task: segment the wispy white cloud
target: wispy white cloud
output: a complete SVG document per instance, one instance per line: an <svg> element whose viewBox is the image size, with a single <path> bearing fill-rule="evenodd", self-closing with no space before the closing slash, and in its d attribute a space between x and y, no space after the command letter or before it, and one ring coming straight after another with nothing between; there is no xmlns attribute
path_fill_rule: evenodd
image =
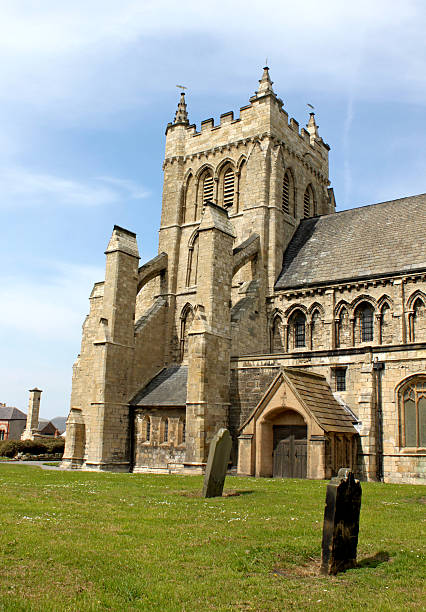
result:
<svg viewBox="0 0 426 612"><path fill-rule="evenodd" d="M23 275L19 277L2 274L0 278L2 288L2 300L0 300L0 336L27 333L32 342L35 338L42 341L53 340L62 342L75 341L79 336L84 317L88 310L88 297L94 283L104 278L104 269L95 266L48 262L39 262L39 272L28 276Z"/></svg>
<svg viewBox="0 0 426 612"><path fill-rule="evenodd" d="M352 80L352 74L362 44L363 50L362 78L359 84L359 96L365 99L376 99L387 94L407 100L421 100L425 94L426 59L424 29L425 9L423 0L396 1L389 4L388 0L363 0L353 3L330 0L320 3L316 0L307 0L301 5L290 1L271 0L266 11L263 5L237 0L227 4L225 21L220 5L205 18L203 5L194 0L188 0L183 5L170 0L149 1L77 0L65 3L28 1L23 4L12 0L3 3L0 36L2 98L42 110L48 109L52 117L59 114L62 121L100 120L102 116L129 108L139 108L146 102L153 103L161 93L174 87L176 79L184 79L193 90L211 89L213 82L220 84L227 77L227 88L232 87L232 79L253 78L253 68L261 64L266 54L270 59L275 79L291 88L302 85L310 90L324 90L340 94ZM247 40L256 40L256 45L248 47ZM396 75L402 86L395 88ZM211 41L205 49L202 41ZM193 53L196 45L200 53Z"/></svg>
<svg viewBox="0 0 426 612"><path fill-rule="evenodd" d="M32 271L23 270L20 276L8 276L3 269L0 278L2 297L0 304L0 336L2 349L0 353L0 387L3 395L1 399L26 411L29 389L36 385L43 389L41 416L66 415L68 411L72 369L72 364L79 350L81 335L81 326L89 309L88 297L94 282L104 279L104 270L100 267L61 262L34 260Z"/></svg>
<svg viewBox="0 0 426 612"><path fill-rule="evenodd" d="M61 177L46 173L38 173L22 167L0 168L0 208L37 206L41 205L70 206L96 206L112 204L120 201L125 197L129 199L141 199L148 196L148 192L140 185L133 181L114 177L100 177L90 180L82 181Z"/></svg>
<svg viewBox="0 0 426 612"><path fill-rule="evenodd" d="M101 176L96 179L102 181L128 193L128 196L132 199L143 199L149 196L149 192L136 182L132 180L116 178L114 177Z"/></svg>

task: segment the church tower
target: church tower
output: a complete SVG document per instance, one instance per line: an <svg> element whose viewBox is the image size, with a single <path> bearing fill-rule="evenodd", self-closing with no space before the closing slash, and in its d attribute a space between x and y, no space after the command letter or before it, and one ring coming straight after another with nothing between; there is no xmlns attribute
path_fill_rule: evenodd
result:
<svg viewBox="0 0 426 612"><path fill-rule="evenodd" d="M334 202L328 188L328 146L320 137L313 112L305 130L293 119L289 120L281 99L275 94L268 67L265 67L257 90L247 106L241 107L238 119L231 111L220 116L220 124L215 126L213 119L203 120L199 131L189 121L185 97L182 92L174 122L167 125L162 214L158 252L167 252L169 259L167 289L169 302L165 362L180 361L185 354L186 339L181 334L187 332L186 317L193 317L193 297L196 291L195 273L198 255L198 230L204 205L209 202L226 210L235 234L234 249L239 250L239 262L232 279L232 316L235 330L231 354L260 353L267 351L268 339L265 306L267 297L273 293L275 282L282 268L283 253L301 219L334 212Z"/></svg>
<svg viewBox="0 0 426 612"><path fill-rule="evenodd" d="M282 266L283 254L301 219L334 212L334 202L328 191L328 147L320 137L313 112L306 127L299 131L299 124L286 113L265 67L256 92L235 118L233 111L221 114L219 126L211 119L202 120L199 132L190 122L184 92L180 96L173 123L167 124L164 165L164 182L158 256L138 268L138 252L135 233L116 226L106 252L106 278L92 290L90 312L84 324L81 352L74 367L71 407L63 466L123 470L141 467L160 469L173 464L201 468L206 459L210 441L218 427L229 425L231 358L249 354L266 354L270 347L267 306Z"/></svg>

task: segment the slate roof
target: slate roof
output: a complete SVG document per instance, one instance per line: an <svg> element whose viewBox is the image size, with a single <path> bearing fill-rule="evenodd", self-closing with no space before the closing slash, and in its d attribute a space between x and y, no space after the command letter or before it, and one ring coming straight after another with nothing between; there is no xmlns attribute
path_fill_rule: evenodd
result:
<svg viewBox="0 0 426 612"><path fill-rule="evenodd" d="M26 420L27 416L21 411L15 407L4 406L0 406L0 420Z"/></svg>
<svg viewBox="0 0 426 612"><path fill-rule="evenodd" d="M130 404L134 406L186 406L187 380L188 370L187 366L171 366L162 370L139 392L134 397Z"/></svg>
<svg viewBox="0 0 426 612"><path fill-rule="evenodd" d="M283 267L275 286L277 290L356 279L399 273L407 273L426 268L426 242L424 238L426 223L426 194L414 196L340 212L301 221L284 255Z"/></svg>
<svg viewBox="0 0 426 612"><path fill-rule="evenodd" d="M64 432L66 428L66 423L67 417L65 417L59 416L61 417L56 417L52 419L51 418L51 423L55 426L60 433Z"/></svg>
<svg viewBox="0 0 426 612"><path fill-rule="evenodd" d="M335 399L328 383L324 376L303 370L284 368L283 373L284 376L295 390L300 399L324 431L329 432L337 432L354 434L358 432L353 425L353 417L345 411L344 407Z"/></svg>

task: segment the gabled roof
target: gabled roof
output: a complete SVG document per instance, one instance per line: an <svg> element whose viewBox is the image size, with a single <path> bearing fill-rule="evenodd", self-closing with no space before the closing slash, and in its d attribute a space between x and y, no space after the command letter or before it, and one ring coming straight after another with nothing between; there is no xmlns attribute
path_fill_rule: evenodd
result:
<svg viewBox="0 0 426 612"><path fill-rule="evenodd" d="M51 419L51 422L61 434L64 432L66 428L66 423L67 417L58 416L60 417L55 417Z"/></svg>
<svg viewBox="0 0 426 612"><path fill-rule="evenodd" d="M0 420L25 420L26 422L27 417L24 413L15 407L4 406L0 406Z"/></svg>
<svg viewBox="0 0 426 612"><path fill-rule="evenodd" d="M188 370L187 366L171 366L162 370L140 391L135 396L130 402L130 405L137 406L186 406L187 380Z"/></svg>
<svg viewBox="0 0 426 612"><path fill-rule="evenodd" d="M325 377L319 374L303 370L284 368L283 375L293 388L302 402L325 432L339 432L358 433L353 425L353 418L345 410L342 405L337 402Z"/></svg>
<svg viewBox="0 0 426 612"><path fill-rule="evenodd" d="M291 241L284 255L283 267L275 286L276 290L357 279L400 273L407 273L426 269L426 242L423 238L426 224L426 194L414 196L344 211L319 217L302 220Z"/></svg>
<svg viewBox="0 0 426 612"><path fill-rule="evenodd" d="M293 368L282 368L266 391L264 395L240 429L241 432L253 418L260 415L271 398L277 390L280 384L287 384L301 403L305 409L325 432L333 432L354 434L358 433L353 424L354 419L334 397L325 377L319 374L305 370Z"/></svg>

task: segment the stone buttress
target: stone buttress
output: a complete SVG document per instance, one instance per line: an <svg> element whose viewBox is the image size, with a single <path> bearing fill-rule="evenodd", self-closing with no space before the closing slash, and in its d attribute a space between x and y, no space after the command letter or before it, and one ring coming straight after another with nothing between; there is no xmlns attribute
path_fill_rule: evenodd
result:
<svg viewBox="0 0 426 612"><path fill-rule="evenodd" d="M63 463L64 467L76 467L81 465L87 469L125 471L129 470L129 418L128 397L134 352L134 326L139 257L135 234L115 225L106 253L106 270L105 281L102 288L98 287L98 299L85 323L81 354L74 371L72 403L69 419Z"/></svg>
<svg viewBox="0 0 426 612"><path fill-rule="evenodd" d="M189 332L188 345L188 376L186 414L187 429L186 438L186 466L192 464L195 469L206 462L210 440L219 428L228 426L231 340L230 333L230 307L234 232L225 210L213 204L209 204L205 207L199 229L199 252L195 319Z"/></svg>

